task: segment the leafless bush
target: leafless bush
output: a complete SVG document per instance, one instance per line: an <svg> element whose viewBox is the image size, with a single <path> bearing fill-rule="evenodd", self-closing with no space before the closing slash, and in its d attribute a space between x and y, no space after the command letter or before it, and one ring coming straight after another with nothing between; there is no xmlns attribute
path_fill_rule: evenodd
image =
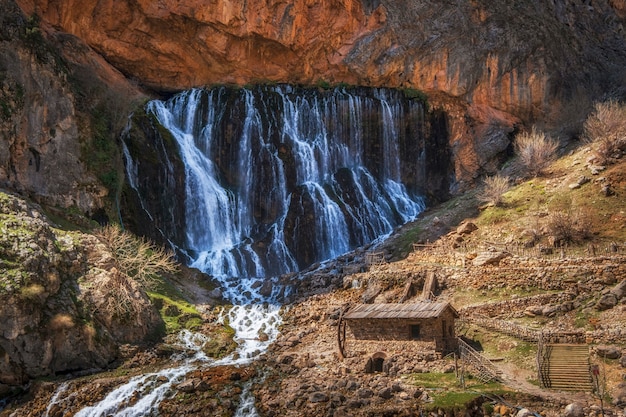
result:
<svg viewBox="0 0 626 417"><path fill-rule="evenodd" d="M595 152L598 159L598 163L603 164L613 163L623 155L626 151L626 105L625 105L612 100L607 102L596 103L594 112L589 115L584 124L584 131L585 139L589 142L595 144Z"/></svg>
<svg viewBox="0 0 626 417"><path fill-rule="evenodd" d="M486 177L483 182L484 186L478 197L482 202L499 206L503 204L503 195L509 188L509 176L495 175Z"/></svg>
<svg viewBox="0 0 626 417"><path fill-rule="evenodd" d="M591 236L591 223L589 214L585 212L580 212L575 214L570 210L555 210L548 216L546 228L553 246L563 246L570 243L578 243Z"/></svg>
<svg viewBox="0 0 626 417"><path fill-rule="evenodd" d="M558 147L558 143L533 127L531 131L522 133L516 136L515 141L515 150L523 166L526 168L527 172L533 176L538 176L544 171L555 158Z"/></svg>
<svg viewBox="0 0 626 417"><path fill-rule="evenodd" d="M113 254L116 260L118 271L122 274L137 281L144 286L148 288L153 285L161 273L171 273L177 271L177 265L171 253L155 245L144 239L140 239L128 232L122 231L118 226L106 226L97 233L97 237L106 244Z"/></svg>
<svg viewBox="0 0 626 417"><path fill-rule="evenodd" d="M103 280L101 282L100 290L108 296L101 298L102 305L98 307L111 316L120 319L133 317L139 312L136 304L135 289L128 275L122 273L116 269L111 272L109 279Z"/></svg>

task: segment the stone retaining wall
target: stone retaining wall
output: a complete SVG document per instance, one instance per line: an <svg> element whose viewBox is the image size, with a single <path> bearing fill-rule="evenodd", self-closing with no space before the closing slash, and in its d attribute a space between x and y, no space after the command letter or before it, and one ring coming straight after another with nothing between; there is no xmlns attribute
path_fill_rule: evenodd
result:
<svg viewBox="0 0 626 417"><path fill-rule="evenodd" d="M509 317L522 317L526 308L530 306L537 305L562 304L575 298L575 294L567 292L558 292L560 293L544 294L495 302L488 303L474 306L470 306L463 308L460 312L463 316L482 315L488 317L496 317L502 315Z"/></svg>

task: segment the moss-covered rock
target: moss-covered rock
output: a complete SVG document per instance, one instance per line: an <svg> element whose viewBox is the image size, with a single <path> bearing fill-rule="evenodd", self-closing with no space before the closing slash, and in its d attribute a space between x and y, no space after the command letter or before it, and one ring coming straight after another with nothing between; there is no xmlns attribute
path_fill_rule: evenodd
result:
<svg viewBox="0 0 626 417"><path fill-rule="evenodd" d="M118 357L118 343L142 343L154 334L162 322L143 290L134 282L120 283L111 254L95 237L77 232L65 232L54 228L36 207L12 195L0 193L0 328L0 384L19 385L33 378L87 369L104 368ZM132 317L112 313L107 307L114 292L120 286L130 294L128 309L134 313Z"/></svg>

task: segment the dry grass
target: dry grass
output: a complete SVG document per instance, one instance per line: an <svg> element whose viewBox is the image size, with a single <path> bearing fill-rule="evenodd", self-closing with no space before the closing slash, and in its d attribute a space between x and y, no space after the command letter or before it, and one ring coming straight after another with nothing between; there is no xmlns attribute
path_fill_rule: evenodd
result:
<svg viewBox="0 0 626 417"><path fill-rule="evenodd" d="M42 299L45 293L45 289L42 285L38 284L32 284L21 288L20 295L26 300L33 302L43 301Z"/></svg>
<svg viewBox="0 0 626 417"><path fill-rule="evenodd" d="M50 330L57 331L68 329L74 327L74 323L73 318L69 314L65 314L61 313L56 315L50 320L49 325Z"/></svg>
<svg viewBox="0 0 626 417"><path fill-rule="evenodd" d="M558 143L554 140L546 136L547 135L533 127L531 131L522 133L516 136L515 141L515 151L521 163L529 174L535 177L541 175L548 166L555 160L558 147Z"/></svg>

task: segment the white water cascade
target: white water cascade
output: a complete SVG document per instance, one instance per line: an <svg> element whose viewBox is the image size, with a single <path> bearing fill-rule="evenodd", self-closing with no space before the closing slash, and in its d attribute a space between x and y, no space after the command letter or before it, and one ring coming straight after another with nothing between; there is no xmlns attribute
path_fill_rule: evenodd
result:
<svg viewBox="0 0 626 417"><path fill-rule="evenodd" d="M287 86L274 86L258 90L217 88L209 90L197 89L181 93L166 101L154 100L147 105L147 110L174 140L185 168L184 241L170 242L187 255L190 264L221 281L223 294L233 305L220 316L234 329L239 348L236 353L218 361L207 358L202 352L203 336L182 332L179 342L196 354L186 358L177 358L178 365L153 373L136 377L111 392L97 404L76 413L80 417L120 416L133 417L156 415L159 403L173 392L186 373L198 367L250 363L276 339L281 318L279 312L281 290L273 277L302 268L313 262L331 259L389 233L398 225L415 218L424 208L423 200L416 191L409 192L403 181L404 166L424 163L419 158L403 153L400 141L421 141L421 137L411 137L423 123L423 109L419 101L397 102L397 95L384 90L369 90L363 95L338 89L329 94ZM151 221L158 217L143 200L142 175L143 166L124 144L128 183L138 194L141 206ZM256 416L250 384L244 386L236 416ZM166 167L170 178L174 169L168 157ZM261 281L272 284L262 292L259 285ZM64 401L60 391L54 401ZM164 199L169 197L168 190L162 190Z"/></svg>
<svg viewBox="0 0 626 417"><path fill-rule="evenodd" d="M399 142L420 142L422 137L410 137L424 120L421 102L400 100L397 91L369 89L366 93L358 94L339 89L322 95L316 90L297 90L293 87L281 85L258 90L218 88L188 90L166 101L154 100L146 108L169 133L176 143L185 168L185 242L177 242L180 250L190 255L191 265L217 277L268 277L298 270L313 263L333 258L391 232L394 227L413 219L424 209L423 199L414 191L409 192L403 182L403 166L419 165L421 156L404 155ZM138 165L127 156L128 175L137 177ZM136 179L130 178L129 183L142 196Z"/></svg>
<svg viewBox="0 0 626 417"><path fill-rule="evenodd" d="M237 306L231 309L227 315L231 322L236 324L236 339L239 343L239 347L235 353L219 360L214 360L203 354L202 347L210 340L205 335L182 330L176 343L187 352L194 352L191 356L172 358L179 365L150 373L137 376L112 391L96 404L84 408L75 414L76 417L106 417L110 416L127 417L157 416L160 402L174 393L176 385L182 381L187 373L196 368L249 363L273 341L277 334L275 330L280 323L277 307L269 312L255 304L246 306ZM235 414L242 417L251 417L257 415L254 405L254 398L250 391L250 383L244 387L239 408ZM53 397L46 413L56 404L63 410L64 405L74 394L65 395L67 391L67 383L60 385ZM269 338L262 342L251 333L261 327L266 328Z"/></svg>

